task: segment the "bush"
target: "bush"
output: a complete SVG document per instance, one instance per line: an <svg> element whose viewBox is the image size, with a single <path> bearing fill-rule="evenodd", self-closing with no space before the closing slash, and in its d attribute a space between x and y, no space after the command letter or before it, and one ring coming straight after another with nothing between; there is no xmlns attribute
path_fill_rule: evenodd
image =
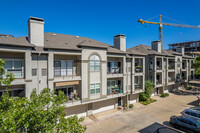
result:
<svg viewBox="0 0 200 133"><path fill-rule="evenodd" d="M132 103L131 105L130 103L129 108L133 108L134 107Z"/></svg>
<svg viewBox="0 0 200 133"><path fill-rule="evenodd" d="M162 93L160 97L164 98L165 97L169 96L169 94L167 93Z"/></svg>
<svg viewBox="0 0 200 133"><path fill-rule="evenodd" d="M146 81L145 82L145 91L139 94L139 100L142 101L147 101L151 96L154 85L153 82L152 82L148 80Z"/></svg>
<svg viewBox="0 0 200 133"><path fill-rule="evenodd" d="M158 101L157 100L149 98L149 99L145 101L141 101L140 103L144 104L142 105L147 105L151 103Z"/></svg>
<svg viewBox="0 0 200 133"><path fill-rule="evenodd" d="M190 86L189 84L186 88L186 90L191 90L192 88L191 84Z"/></svg>

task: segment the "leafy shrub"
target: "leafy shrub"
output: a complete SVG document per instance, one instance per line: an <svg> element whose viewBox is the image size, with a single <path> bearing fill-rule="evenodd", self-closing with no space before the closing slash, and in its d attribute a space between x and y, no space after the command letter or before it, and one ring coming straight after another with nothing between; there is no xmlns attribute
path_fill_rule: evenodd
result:
<svg viewBox="0 0 200 133"><path fill-rule="evenodd" d="M145 101L141 101L140 103L144 104L142 105L147 105L151 103L158 101L157 100L149 98L149 99Z"/></svg>
<svg viewBox="0 0 200 133"><path fill-rule="evenodd" d="M164 98L165 97L169 96L169 94L167 93L162 93L160 97Z"/></svg>
<svg viewBox="0 0 200 133"><path fill-rule="evenodd" d="M134 107L132 103L131 105L130 103L129 108L133 108Z"/></svg>
<svg viewBox="0 0 200 133"><path fill-rule="evenodd" d="M147 101L151 96L154 85L153 82L152 82L148 80L146 81L145 82L145 91L139 94L139 100L142 101Z"/></svg>
<svg viewBox="0 0 200 133"><path fill-rule="evenodd" d="M191 84L190 86L189 84L186 88L186 90L191 90L192 88Z"/></svg>

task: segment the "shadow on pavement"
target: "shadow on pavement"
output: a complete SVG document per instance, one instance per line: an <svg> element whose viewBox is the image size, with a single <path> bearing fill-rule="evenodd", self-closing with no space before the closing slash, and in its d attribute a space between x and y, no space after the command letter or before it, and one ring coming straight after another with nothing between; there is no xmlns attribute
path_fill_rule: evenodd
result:
<svg viewBox="0 0 200 133"><path fill-rule="evenodd" d="M176 95L195 95L195 96L199 94L199 92L197 91L193 91L179 90L174 90L170 91L170 92Z"/></svg>
<svg viewBox="0 0 200 133"><path fill-rule="evenodd" d="M182 133L180 132L175 130L164 125L160 124L156 122L152 124L147 127L140 130L137 132L144 133Z"/></svg>
<svg viewBox="0 0 200 133"><path fill-rule="evenodd" d="M187 104L189 105L196 106L197 108L199 101L200 103L200 100L196 100Z"/></svg>

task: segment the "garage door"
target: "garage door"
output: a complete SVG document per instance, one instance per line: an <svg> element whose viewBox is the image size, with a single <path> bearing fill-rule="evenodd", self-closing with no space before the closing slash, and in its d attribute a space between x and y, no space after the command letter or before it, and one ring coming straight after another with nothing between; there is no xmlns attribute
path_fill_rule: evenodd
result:
<svg viewBox="0 0 200 133"><path fill-rule="evenodd" d="M116 100L115 99L111 99L111 100L102 101L102 102L93 103L93 114L99 113L105 111L109 110L114 109L114 105Z"/></svg>

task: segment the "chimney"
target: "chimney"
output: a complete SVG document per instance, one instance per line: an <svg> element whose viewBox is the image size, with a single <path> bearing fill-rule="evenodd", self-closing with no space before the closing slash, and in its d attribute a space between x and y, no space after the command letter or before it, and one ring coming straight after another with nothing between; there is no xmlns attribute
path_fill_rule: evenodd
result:
<svg viewBox="0 0 200 133"><path fill-rule="evenodd" d="M176 50L176 52L181 53L183 56L185 52L185 51L184 47L177 47Z"/></svg>
<svg viewBox="0 0 200 133"><path fill-rule="evenodd" d="M30 17L28 21L28 39L29 43L33 44L39 47L44 47L44 19L40 18L32 17Z"/></svg>
<svg viewBox="0 0 200 133"><path fill-rule="evenodd" d="M126 51L126 36L123 34L117 34L119 35L115 35L114 38L114 47L120 50L125 51Z"/></svg>
<svg viewBox="0 0 200 133"><path fill-rule="evenodd" d="M161 53L162 49L161 45L161 41L152 41L151 45L151 49L156 51L160 53Z"/></svg>

